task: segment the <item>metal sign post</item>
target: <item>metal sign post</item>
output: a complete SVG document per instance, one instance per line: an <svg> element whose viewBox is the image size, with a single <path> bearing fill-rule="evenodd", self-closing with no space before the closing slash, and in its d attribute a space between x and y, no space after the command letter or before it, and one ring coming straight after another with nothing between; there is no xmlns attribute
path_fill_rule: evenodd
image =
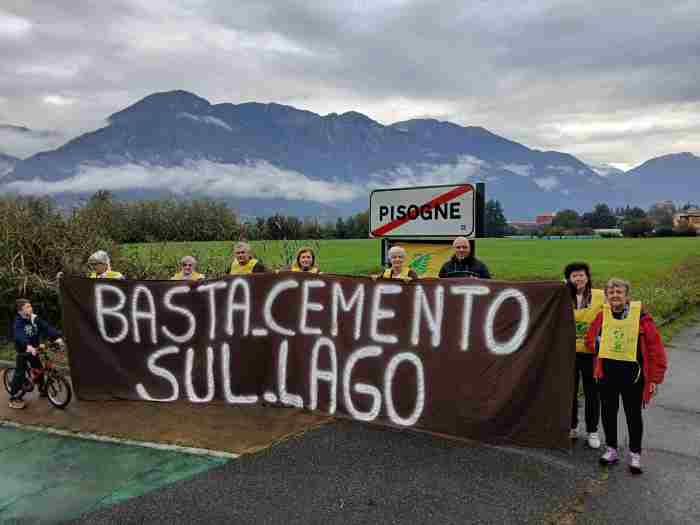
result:
<svg viewBox="0 0 700 525"><path fill-rule="evenodd" d="M458 235L470 239L472 253L476 253L475 238L484 237L485 201L485 183L464 183L464 184L382 189L374 190L370 195L370 237L382 238L381 249L381 262L386 265L388 249L395 244L401 244L408 252L410 265L420 276L435 276L439 269L438 265L451 257L451 243Z"/></svg>

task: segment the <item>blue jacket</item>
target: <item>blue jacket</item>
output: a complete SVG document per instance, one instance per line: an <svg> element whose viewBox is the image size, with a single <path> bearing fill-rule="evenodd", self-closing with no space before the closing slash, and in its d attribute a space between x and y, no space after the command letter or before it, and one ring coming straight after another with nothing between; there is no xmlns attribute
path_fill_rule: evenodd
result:
<svg viewBox="0 0 700 525"><path fill-rule="evenodd" d="M28 344L36 349L39 345L42 337L55 338L61 337L61 333L45 321L32 313L31 319L26 319L18 314L15 320L14 327L14 331L15 347L17 352L26 352Z"/></svg>

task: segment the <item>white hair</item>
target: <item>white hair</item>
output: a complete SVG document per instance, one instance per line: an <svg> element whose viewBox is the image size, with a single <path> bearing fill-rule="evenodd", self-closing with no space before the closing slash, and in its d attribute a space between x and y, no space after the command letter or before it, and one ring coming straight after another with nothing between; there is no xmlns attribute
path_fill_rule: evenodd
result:
<svg viewBox="0 0 700 525"><path fill-rule="evenodd" d="M454 238L452 245L454 247L458 241L464 241L468 243L469 243L469 240L465 237L461 236Z"/></svg>
<svg viewBox="0 0 700 525"><path fill-rule="evenodd" d="M109 256L105 250L99 250L90 255L88 262L95 263L101 263L106 265L110 265L110 260Z"/></svg>
<svg viewBox="0 0 700 525"><path fill-rule="evenodd" d="M234 251L241 250L239 249L244 249L248 252L250 253L252 251L249 243L242 241L241 242L237 242L234 246Z"/></svg>
<svg viewBox="0 0 700 525"><path fill-rule="evenodd" d="M390 257L393 255L401 255L406 258L406 252L404 248L400 246L396 245L391 247L388 251L388 256Z"/></svg>
<svg viewBox="0 0 700 525"><path fill-rule="evenodd" d="M195 257L189 255L182 257L182 259L180 260L180 264L191 263L194 265L198 264L197 263L197 261Z"/></svg>

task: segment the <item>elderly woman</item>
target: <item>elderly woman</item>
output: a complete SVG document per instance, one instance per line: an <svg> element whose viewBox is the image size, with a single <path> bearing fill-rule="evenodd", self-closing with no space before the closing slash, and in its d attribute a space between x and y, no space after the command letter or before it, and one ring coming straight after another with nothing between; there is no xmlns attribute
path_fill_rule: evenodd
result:
<svg viewBox="0 0 700 525"><path fill-rule="evenodd" d="M388 257L391 265L383 273L381 277L385 279L399 279L408 280L417 279L418 276L414 270L404 265L406 257L406 252L404 248L400 246L392 246L388 252Z"/></svg>
<svg viewBox="0 0 700 525"><path fill-rule="evenodd" d="M607 302L592 323L586 335L586 344L589 350L595 353L594 377L599 380L603 425L607 447L600 459L600 464L609 465L618 462L617 418L621 396L628 428L629 442L629 469L634 474L642 474L641 459L643 426L641 409L648 404L656 390L657 385L663 382L667 364L666 352L659 333L651 316L642 309L641 301L630 301L630 284L623 279L611 278L605 288Z"/></svg>
<svg viewBox="0 0 700 525"><path fill-rule="evenodd" d="M195 280L193 281L204 279L205 275L201 274L196 271L197 264L197 260L192 256L185 256L180 260L181 271L177 272L170 280Z"/></svg>
<svg viewBox="0 0 700 525"><path fill-rule="evenodd" d="M582 262L574 262L567 265L564 271L567 286L570 292L576 325L576 342L575 346L576 356L574 370L574 391L570 437L575 440L579 437L578 424L578 396L579 382L583 383L585 409L585 420L587 443L591 448L596 449L600 448L600 439L598 433L598 427L600 420L600 405L598 389L593 377L593 355L585 346L585 336L591 323L602 309L605 301L604 290L592 289L590 269L589 264Z"/></svg>
<svg viewBox="0 0 700 525"><path fill-rule="evenodd" d="M267 271L264 265L256 259L252 257L252 253L251 246L246 242L237 242L234 247L234 255L235 259L232 263L230 271L230 275L237 275L255 273L261 273Z"/></svg>
<svg viewBox="0 0 700 525"><path fill-rule="evenodd" d="M319 273L319 269L316 263L315 251L309 247L302 247L296 252L295 261L289 269L294 272L300 272Z"/></svg>
<svg viewBox="0 0 700 525"><path fill-rule="evenodd" d="M108 279L124 279L124 276L119 272L111 270L111 264L109 256L105 250L99 250L90 255L88 261L88 265L94 270L89 275L90 278Z"/></svg>

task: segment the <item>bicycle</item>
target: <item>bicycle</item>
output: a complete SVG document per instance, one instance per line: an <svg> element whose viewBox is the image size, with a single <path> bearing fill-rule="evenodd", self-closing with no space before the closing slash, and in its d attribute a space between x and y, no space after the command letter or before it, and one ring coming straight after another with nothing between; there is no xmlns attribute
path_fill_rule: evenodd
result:
<svg viewBox="0 0 700 525"><path fill-rule="evenodd" d="M70 384L61 371L55 365L54 361L49 354L49 350L58 353L62 351L61 345L54 343L50 343L48 347L43 344L39 345L37 355L42 364L42 368L35 368L27 367L25 381L22 386L22 392L20 397L33 391L38 384L41 395L45 393L50 403L55 407L61 409L65 408L70 402L72 398L72 389ZM5 388L9 394L10 390L16 368L11 367L4 370L3 379ZM38 381L43 377L44 378L43 387Z"/></svg>

